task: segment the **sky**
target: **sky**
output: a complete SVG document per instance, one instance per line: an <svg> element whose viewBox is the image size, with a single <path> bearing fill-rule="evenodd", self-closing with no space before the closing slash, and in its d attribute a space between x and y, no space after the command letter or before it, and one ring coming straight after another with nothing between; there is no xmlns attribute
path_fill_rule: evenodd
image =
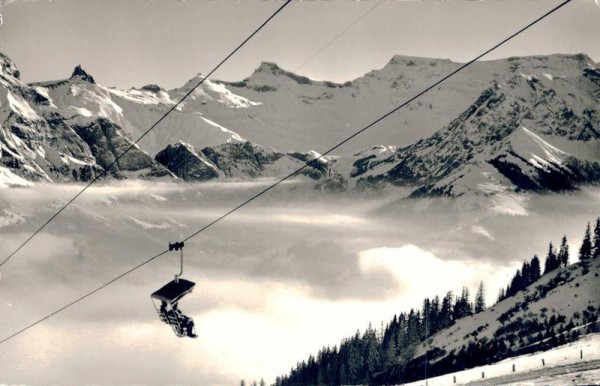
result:
<svg viewBox="0 0 600 386"><path fill-rule="evenodd" d="M198 73L207 73L254 29L282 4L276 1L129 0L8 0L3 8L3 23L0 27L0 50L15 60L26 82L67 78L79 63L103 85L125 88L153 83L166 88L178 87ZM296 1L289 6L213 76L223 80L240 80L251 74L261 61L271 61L312 78L342 82L358 77L373 69L382 67L395 54L448 58L457 61L467 61L561 2L552 0L406 1L322 1ZM583 52L600 62L600 46L596 43L600 32L600 7L592 0L574 0L573 2L485 59L522 55ZM345 29L349 29L332 42ZM315 56L324 46L328 47Z"/></svg>

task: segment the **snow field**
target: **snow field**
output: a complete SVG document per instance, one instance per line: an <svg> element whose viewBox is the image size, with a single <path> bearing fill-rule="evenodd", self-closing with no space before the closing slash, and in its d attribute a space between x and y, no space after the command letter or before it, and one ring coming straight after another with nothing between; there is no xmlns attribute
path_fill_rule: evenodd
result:
<svg viewBox="0 0 600 386"><path fill-rule="evenodd" d="M533 371L546 369L550 370L559 366L572 365L584 362L595 362L592 366L600 367L600 334L597 333L588 335L574 342L543 352L539 352L506 359L497 363L465 370L411 383L405 384L407 386L427 385L428 386L443 386L456 384L458 385L473 382L477 383L489 379L494 383L492 378ZM486 376L482 379L482 372ZM513 373L513 365L515 369Z"/></svg>

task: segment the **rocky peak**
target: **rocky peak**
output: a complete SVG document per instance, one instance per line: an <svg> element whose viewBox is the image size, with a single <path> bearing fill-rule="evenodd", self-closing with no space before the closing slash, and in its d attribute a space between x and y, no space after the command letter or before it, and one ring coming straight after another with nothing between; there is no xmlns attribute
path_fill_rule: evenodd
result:
<svg viewBox="0 0 600 386"><path fill-rule="evenodd" d="M260 72L264 72L271 73L274 75L280 75L284 73L284 70L279 67L276 63L272 62L262 62L259 66L255 71L255 73Z"/></svg>
<svg viewBox="0 0 600 386"><path fill-rule="evenodd" d="M298 75L280 68L276 63L270 62L262 62L258 68L254 72L251 76L250 80L254 79L264 81L268 81L269 78L276 77L286 77L301 85L310 85L314 83L312 80L304 76Z"/></svg>
<svg viewBox="0 0 600 386"><path fill-rule="evenodd" d="M439 63L451 63L451 60L447 59L442 59L417 57L401 55L394 55L390 61L385 66L391 66L395 65L402 66L414 66L426 64L431 65L429 66Z"/></svg>
<svg viewBox="0 0 600 386"><path fill-rule="evenodd" d="M140 89L150 91L154 93L157 93L161 91L162 90L159 85L153 84L149 84L144 86Z"/></svg>
<svg viewBox="0 0 600 386"><path fill-rule="evenodd" d="M579 54L568 55L564 55L565 57L566 58L582 64L586 66L589 65L593 65L595 64L593 60L592 60L590 56L584 53L577 53Z"/></svg>
<svg viewBox="0 0 600 386"><path fill-rule="evenodd" d="M186 82L182 87L177 89L179 91L185 93L194 88L198 86L201 81L205 78L201 73L197 73L197 74ZM149 86L144 86L144 90L145 89L151 90L147 88ZM208 79L206 83L211 82ZM148 85L152 87L156 85Z"/></svg>
<svg viewBox="0 0 600 386"><path fill-rule="evenodd" d="M19 79L20 75L20 73L13 61L8 57L1 53L0 54L0 63L1 71L3 74L7 74L14 77L14 78Z"/></svg>
<svg viewBox="0 0 600 386"><path fill-rule="evenodd" d="M85 81L90 83L95 84L95 82L94 78L90 75L83 69L81 65L77 65L79 66L76 66L71 76L71 79L76 78L80 78Z"/></svg>

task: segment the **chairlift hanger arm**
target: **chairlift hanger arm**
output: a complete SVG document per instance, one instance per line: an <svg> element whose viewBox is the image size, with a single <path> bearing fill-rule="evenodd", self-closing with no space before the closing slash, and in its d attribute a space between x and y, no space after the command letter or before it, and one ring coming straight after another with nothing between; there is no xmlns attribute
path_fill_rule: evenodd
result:
<svg viewBox="0 0 600 386"><path fill-rule="evenodd" d="M180 250L180 273L175 275L175 283L179 282L179 278L182 276L183 272L183 251L184 243L183 241L181 242L169 243L169 250L171 251L176 250Z"/></svg>

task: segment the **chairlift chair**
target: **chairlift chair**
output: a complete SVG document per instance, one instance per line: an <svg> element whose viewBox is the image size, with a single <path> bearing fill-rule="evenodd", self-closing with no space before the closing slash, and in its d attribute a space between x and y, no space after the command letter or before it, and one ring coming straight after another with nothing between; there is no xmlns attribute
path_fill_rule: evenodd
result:
<svg viewBox="0 0 600 386"><path fill-rule="evenodd" d="M181 270L179 274L175 275L175 279L165 285L151 295L152 302L161 321L171 326L176 336L196 338L195 329L193 319L183 314L178 307L178 302L185 296L193 291L195 283L185 279L180 278L183 272L183 242L179 243L169 244L169 250L181 250Z"/></svg>

